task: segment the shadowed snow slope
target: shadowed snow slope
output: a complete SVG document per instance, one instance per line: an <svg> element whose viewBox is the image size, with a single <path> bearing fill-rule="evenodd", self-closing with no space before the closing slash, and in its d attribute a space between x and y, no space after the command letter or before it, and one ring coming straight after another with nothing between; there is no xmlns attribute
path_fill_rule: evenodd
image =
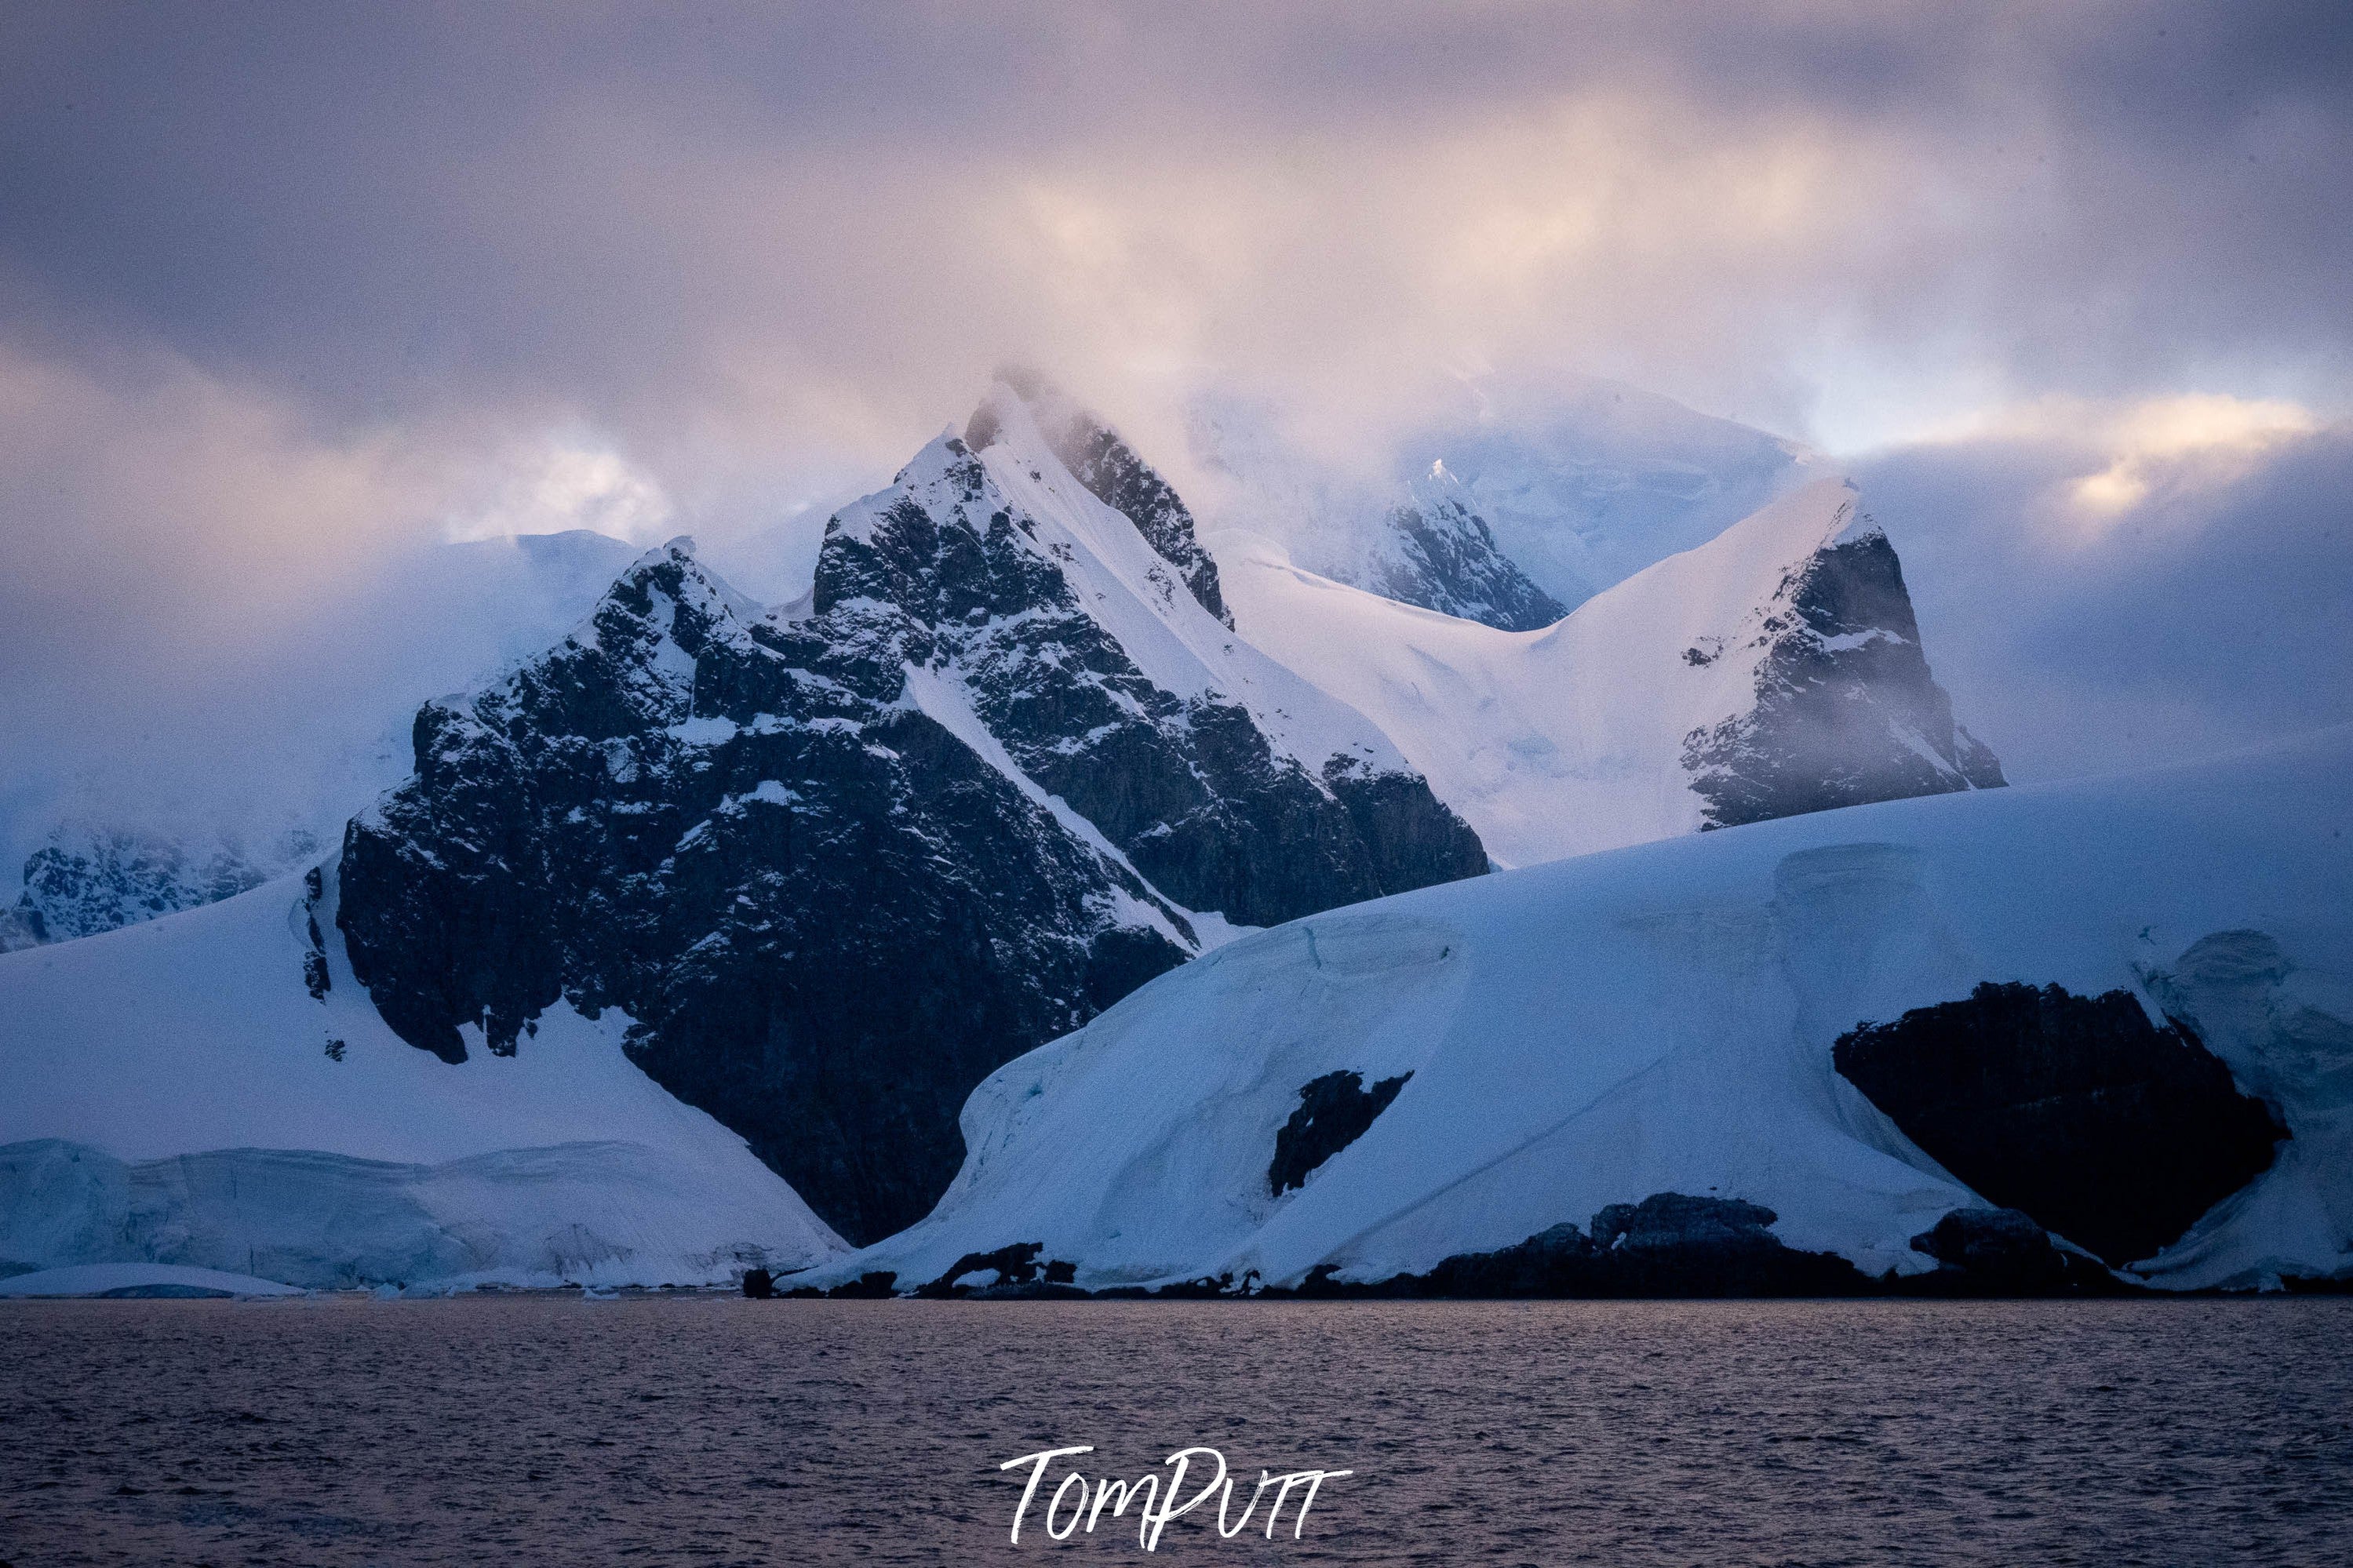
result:
<svg viewBox="0 0 2353 1568"><path fill-rule="evenodd" d="M833 1254L842 1244L735 1135L666 1093L623 1056L621 1013L591 1021L561 1005L543 1016L529 1051L448 1064L401 1041L352 979L334 933L311 948L299 876L196 910L78 941L0 956L0 1264L47 1266L144 1261L222 1268L312 1286L384 1282L650 1283L723 1280L752 1262L789 1269ZM323 958L331 986L315 998L303 983L307 958Z"/></svg>
<svg viewBox="0 0 2353 1568"><path fill-rule="evenodd" d="M1498 865L1517 866L1798 812L2001 783L1992 754L1953 723L1947 699L1931 679L1894 553L1844 480L1821 479L1789 493L1701 547L1651 565L1542 631L1512 633L1385 599L1298 569L1277 545L1233 532L1213 538L1239 626L1266 650L1379 724L1440 798L1471 824Z"/></svg>
<svg viewBox="0 0 2353 1568"><path fill-rule="evenodd" d="M1671 1192L1765 1205L1788 1247L1837 1251L1873 1275L1931 1266L1910 1243L1949 1211L1986 1201L1936 1165L1832 1067L1833 1042L1860 1025L1965 998L1985 981L2055 984L2087 997L2125 990L2192 1031L2289 1129L2273 1164L2141 1268L2158 1285L2185 1287L2346 1273L2353 1258L2353 731L2335 731L2284 751L2164 773L1896 801L1674 839L1386 899L1248 936L1158 979L1084 1027L1010 1063L980 1086L963 1113L967 1161L934 1215L910 1230L819 1271L826 1280L890 1268L906 1288L937 1278L965 1255L1034 1242L1091 1288L1257 1271L1280 1285L1329 1262L1344 1279L1376 1279L1514 1243L1612 1205ZM1412 1075L1362 1134L1278 1196L1269 1163L1306 1087L1335 1072L1372 1084Z"/></svg>

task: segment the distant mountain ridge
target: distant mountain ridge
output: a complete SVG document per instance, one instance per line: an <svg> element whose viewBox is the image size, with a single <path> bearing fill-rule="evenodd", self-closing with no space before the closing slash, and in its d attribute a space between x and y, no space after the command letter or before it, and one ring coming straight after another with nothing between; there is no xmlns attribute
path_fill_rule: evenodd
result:
<svg viewBox="0 0 2353 1568"><path fill-rule="evenodd" d="M183 1231L282 1251L288 1279L364 1280L404 1255L438 1279L660 1280L812 1263L920 1220L958 1171L970 1090L1019 1052L1068 1035L1140 987L1250 931L1519 863L1830 805L2000 782L1929 676L1894 553L1841 486L1804 489L1546 624L1556 605L1504 559L1446 468L1407 489L1420 521L1384 523L1458 605L1541 625L1514 633L1322 579L1232 533L1202 537L1188 502L1115 431L1047 384L1012 375L879 490L834 514L807 594L775 607L745 600L682 538L626 563L575 626L468 690L416 710L410 775L349 822L335 853L238 898L0 964L0 1000L32 1021L0 1047L0 1075L23 1091L0 1125L0 1178L44 1194L72 1171L80 1230L121 1243L26 1241L18 1262L234 1265L232 1250L180 1247ZM1335 1063L1264 1181L1312 1188L1335 1147L1414 1098L1410 1060ZM191 1072L239 1087L190 1100L155 1092L156 1077ZM319 1229L316 1205L339 1193L357 1227ZM724 1184L729 1202L698 1213L702 1181ZM467 1247L433 1239L470 1213ZM1356 967L1345 942L1309 963Z"/></svg>
<svg viewBox="0 0 2353 1568"><path fill-rule="evenodd" d="M1566 607L1533 582L1504 554L1462 485L1440 459L1397 481L1371 479L1323 466L1289 444L1274 411L1243 401L1211 397L1196 401L1188 432L1194 460L1220 483L1215 526L1250 529L1283 542L1296 559L1314 571L1399 602L1509 630L1532 630L1559 618Z"/></svg>
<svg viewBox="0 0 2353 1568"><path fill-rule="evenodd" d="M1216 389L1193 399L1187 432L1192 458L1210 483L1203 513L1210 531L1246 531L1279 543L1298 567L1401 602L1510 631L1535 630L1660 559L1699 546L1818 470L1810 455L1763 432L1697 413L1666 398L1599 378L1557 374L1529 384L1489 377L1448 378L1425 390L1431 411L1419 423L1343 455L1320 452L1294 429L1298 410L1278 402Z"/></svg>
<svg viewBox="0 0 2353 1568"><path fill-rule="evenodd" d="M337 838L347 817L407 773L409 725L417 702L486 677L509 660L538 652L584 616L639 549L587 529L427 544L394 557L361 593L310 607L307 618L271 629L237 670L237 689L216 733L203 744L164 736L105 767L71 769L71 782L44 776L43 759L14 754L15 814L0 812L0 841L13 843L26 879L21 899L0 910L0 949L77 938L224 897L315 859L318 843Z"/></svg>
<svg viewBox="0 0 2353 1568"><path fill-rule="evenodd" d="M24 865L24 890L14 908L0 915L0 951L82 937L230 897L317 856L320 844L308 831L293 830L258 850L222 841L196 847L155 834L84 826L60 830Z"/></svg>
<svg viewBox="0 0 2353 1568"><path fill-rule="evenodd" d="M1365 586L1386 597L1508 631L1535 630L1556 622L1568 613L1567 606L1537 586L1501 552L1486 521L1472 510L1465 489L1440 462L1407 489L1409 499L1392 508L1387 520L1394 541L1372 560Z"/></svg>

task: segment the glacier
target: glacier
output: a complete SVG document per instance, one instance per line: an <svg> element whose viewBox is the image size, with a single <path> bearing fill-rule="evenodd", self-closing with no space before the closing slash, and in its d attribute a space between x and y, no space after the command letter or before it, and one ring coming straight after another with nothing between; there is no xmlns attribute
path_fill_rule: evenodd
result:
<svg viewBox="0 0 2353 1568"><path fill-rule="evenodd" d="M1906 799L1662 841L1388 898L1246 936L1155 981L1082 1027L1007 1065L975 1091L963 1112L965 1163L933 1214L909 1230L812 1272L818 1285L888 1271L902 1289L938 1281L979 1257L1035 1256L1080 1289L1166 1286L1195 1279L1375 1281L1505 1248L1609 1208L1667 1195L1762 1207L1785 1247L1843 1258L1868 1278L1919 1276L1936 1266L1925 1245L1942 1219L1995 1206L1920 1149L1831 1062L1841 1036L2005 982L2134 996L2155 1026L2179 1020L2286 1130L2268 1169L2122 1277L2157 1289L2254 1288L2353 1274L2353 730L2274 751L2164 773ZM1336 1072L1404 1083L1359 1136L1280 1193L1269 1163L1307 1088Z"/></svg>

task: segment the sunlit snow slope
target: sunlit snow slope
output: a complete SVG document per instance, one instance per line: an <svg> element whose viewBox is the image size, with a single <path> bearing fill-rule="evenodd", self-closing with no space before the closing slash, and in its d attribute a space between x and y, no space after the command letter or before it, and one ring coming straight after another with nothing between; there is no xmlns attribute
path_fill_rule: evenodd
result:
<svg viewBox="0 0 2353 1568"><path fill-rule="evenodd" d="M1949 1211L1987 1202L1927 1156L1832 1066L1833 1042L1859 1026L1968 998L1982 982L2056 984L2084 998L2129 992L2157 1025L2178 1018L2291 1133L2265 1172L2214 1206L2139 1270L2160 1286L2246 1285L2353 1271L2353 738L2341 730L2281 752L2165 773L1904 800L1676 839L1389 898L1250 935L1154 982L1082 1029L1008 1064L974 1093L963 1114L968 1157L953 1188L922 1225L818 1272L824 1279L889 1268L906 1288L939 1278L967 1255L1034 1242L1091 1288L1248 1272L1283 1285L1328 1262L1346 1279L1381 1279L1668 1192L1765 1205L1788 1247L1838 1252L1873 1276L1930 1268L1910 1243ZM1277 1196L1269 1163L1306 1086L1339 1071L1370 1084L1411 1075L1366 1131Z"/></svg>
<svg viewBox="0 0 2353 1568"><path fill-rule="evenodd" d="M508 1058L480 1050L454 1067L405 1043L387 1028L349 972L331 925L324 942L332 988L317 1000L306 990L303 879L290 876L225 901L75 942L0 956L0 1266L154 1262L226 1269L305 1286L679 1283L723 1280L753 1263L789 1269L832 1255L841 1243L734 1134L667 1094L624 1058L617 1010L593 1022L561 1005L543 1016L528 1049Z"/></svg>
<svg viewBox="0 0 2353 1568"><path fill-rule="evenodd" d="M1442 799L1471 824L1498 865L1518 866L1694 832L1709 819L1694 736L1756 721L1784 663L1806 661L1800 681L1843 680L1864 699L1841 704L1856 716L1850 734L1797 738L1800 777L1826 785L1862 785L1863 799L1969 787L1976 743L1955 731L1942 693L1930 682L1898 576L1889 604L1841 607L1840 629L1826 637L1791 606L1810 565L1862 549L1881 552L1874 569L1891 573L1894 556L1844 481L1819 479L1773 502L1702 547L1663 560L1586 602L1561 623L1517 634L1400 604L1299 569L1278 544L1235 531L1210 536L1239 626L1261 647L1377 723ZM1825 794L1813 805L1848 804Z"/></svg>

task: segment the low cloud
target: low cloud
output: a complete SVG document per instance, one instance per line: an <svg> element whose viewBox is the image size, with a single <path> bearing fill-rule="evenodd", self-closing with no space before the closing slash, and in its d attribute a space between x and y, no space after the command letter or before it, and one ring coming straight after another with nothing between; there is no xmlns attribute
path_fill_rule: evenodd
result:
<svg viewBox="0 0 2353 1568"><path fill-rule="evenodd" d="M0 69L0 153L16 197L0 221L0 302L69 334L153 338L343 422L531 408L605 432L679 495L707 463L821 455L887 470L1008 357L1044 364L1148 433L1207 375L1264 380L1368 422L1392 418L1390 386L1435 368L1581 367L1835 447L1881 442L1983 401L2211 390L2348 409L2342 289L2353 246L2329 199L2353 178L2353 36L2339 6L2105 0L2065 7L1718 4L1561 7L1502 0L1478 5L873 6L241 8L237 19L85 4L20 7Z"/></svg>
<svg viewBox="0 0 2353 1568"><path fill-rule="evenodd" d="M16 5L0 22L0 741L50 769L79 767L88 735L162 734L205 693L242 689L262 647L290 647L427 546L448 539L586 524L641 540L691 531L765 592L803 573L825 512L961 418L998 363L1035 363L1102 408L1182 479L1186 408L1206 384L1275 396L1312 419L1321 446L1377 452L1452 374L1542 378L1567 368L1649 387L1820 447L1878 450L1873 500L1922 531L1915 584L1950 624L1934 627L1974 711L2008 700L1992 682L2058 682L2070 647L2139 735L2240 732L2316 710L2302 599L2264 597L2312 559L2353 408L2353 37L2341 5ZM2033 767L2072 767L2115 750L2082 731L2091 702L2004 721ZM1925 440L1988 409L2044 421ZM2058 580L2096 609L2080 626L2042 587ZM2266 666L2241 651L2276 637L2300 659Z"/></svg>
<svg viewBox="0 0 2353 1568"><path fill-rule="evenodd" d="M1899 545L1933 663L1963 714L2022 780L2106 772L2196 758L2353 718L2353 422L2311 426L2286 409L2122 405L2042 435L2023 431L1901 447L1856 467L1868 502Z"/></svg>
<svg viewBox="0 0 2353 1568"><path fill-rule="evenodd" d="M491 495L474 500L447 522L446 536L459 542L586 528L633 542L651 542L674 516L674 508L658 482L611 450L552 440L501 454L504 476Z"/></svg>

